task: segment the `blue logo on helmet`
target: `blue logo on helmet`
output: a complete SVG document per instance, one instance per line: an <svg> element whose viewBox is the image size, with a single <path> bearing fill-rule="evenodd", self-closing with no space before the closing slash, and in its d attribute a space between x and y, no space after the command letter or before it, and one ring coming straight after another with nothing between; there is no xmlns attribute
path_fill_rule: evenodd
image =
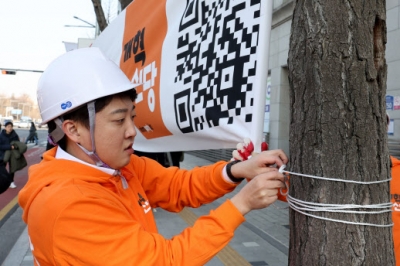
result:
<svg viewBox="0 0 400 266"><path fill-rule="evenodd" d="M61 106L62 109L64 110L69 108L72 107L72 103L69 101L65 102L67 103L62 103Z"/></svg>

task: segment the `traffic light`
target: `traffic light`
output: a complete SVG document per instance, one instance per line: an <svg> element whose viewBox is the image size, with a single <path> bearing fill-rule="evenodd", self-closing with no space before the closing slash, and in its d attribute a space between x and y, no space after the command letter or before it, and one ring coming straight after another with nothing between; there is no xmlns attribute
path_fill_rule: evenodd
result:
<svg viewBox="0 0 400 266"><path fill-rule="evenodd" d="M2 70L2 74L9 75L15 75L16 73L16 71L4 70Z"/></svg>

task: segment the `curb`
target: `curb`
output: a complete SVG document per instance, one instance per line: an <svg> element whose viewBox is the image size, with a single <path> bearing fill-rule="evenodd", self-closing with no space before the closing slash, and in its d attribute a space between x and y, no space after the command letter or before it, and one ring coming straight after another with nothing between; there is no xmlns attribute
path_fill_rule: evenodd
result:
<svg viewBox="0 0 400 266"><path fill-rule="evenodd" d="M12 266L21 265L21 264L25 259L25 253L26 255L28 248L29 250L29 239L27 231L27 226L22 233L6 258L3 263L2 266Z"/></svg>
<svg viewBox="0 0 400 266"><path fill-rule="evenodd" d="M18 204L18 196L17 196L12 200L1 210L0 211L0 229L2 226L5 222L17 209L19 205Z"/></svg>

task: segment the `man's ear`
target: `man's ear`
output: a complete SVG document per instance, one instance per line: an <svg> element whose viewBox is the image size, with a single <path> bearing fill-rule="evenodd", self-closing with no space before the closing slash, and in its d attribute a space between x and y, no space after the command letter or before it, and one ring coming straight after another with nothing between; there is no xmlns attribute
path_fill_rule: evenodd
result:
<svg viewBox="0 0 400 266"><path fill-rule="evenodd" d="M76 121L70 120L65 120L62 124L62 129L67 137L71 140L76 143L80 143L81 139L80 141L81 136L79 133L79 126Z"/></svg>

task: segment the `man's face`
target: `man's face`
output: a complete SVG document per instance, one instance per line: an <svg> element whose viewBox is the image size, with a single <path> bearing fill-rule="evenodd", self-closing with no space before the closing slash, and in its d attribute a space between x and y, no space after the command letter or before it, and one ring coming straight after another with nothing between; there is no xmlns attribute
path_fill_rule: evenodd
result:
<svg viewBox="0 0 400 266"><path fill-rule="evenodd" d="M114 169L119 169L128 164L133 150L132 146L136 135L136 131L133 120L136 114L132 101L128 98L113 98L111 102L100 112L96 113L95 126L95 140L96 152L103 162L104 162ZM91 143L89 129L85 135L85 144L84 146L90 149Z"/></svg>
<svg viewBox="0 0 400 266"><path fill-rule="evenodd" d="M5 130L8 135L9 134L11 133L13 129L13 125L9 124L5 127Z"/></svg>

